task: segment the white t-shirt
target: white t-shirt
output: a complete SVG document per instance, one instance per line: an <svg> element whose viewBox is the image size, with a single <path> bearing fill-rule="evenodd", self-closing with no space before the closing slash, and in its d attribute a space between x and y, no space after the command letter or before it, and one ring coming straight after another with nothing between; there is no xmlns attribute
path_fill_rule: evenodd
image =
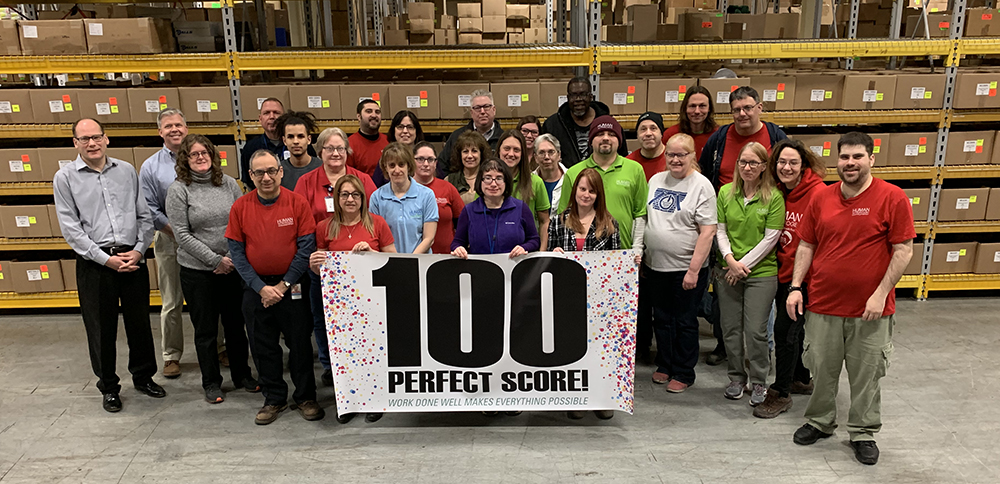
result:
<svg viewBox="0 0 1000 484"><path fill-rule="evenodd" d="M661 272L687 271L692 259L699 234L698 225L715 225L717 221L717 208L715 191L710 181L700 173L695 172L681 180L674 178L668 170L653 176L649 181L649 190L647 198L647 220L644 233L645 264L654 270ZM707 257L703 267L708 265Z"/></svg>

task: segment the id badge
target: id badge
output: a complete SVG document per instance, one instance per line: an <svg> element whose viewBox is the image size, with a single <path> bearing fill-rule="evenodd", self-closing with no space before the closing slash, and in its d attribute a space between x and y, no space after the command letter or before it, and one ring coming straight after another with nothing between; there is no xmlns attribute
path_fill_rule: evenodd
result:
<svg viewBox="0 0 1000 484"><path fill-rule="evenodd" d="M326 208L327 212L332 213L335 211L334 201L333 198L328 196L325 199Z"/></svg>
<svg viewBox="0 0 1000 484"><path fill-rule="evenodd" d="M295 284L290 287L291 295L291 300L298 300L302 299L302 293L301 284Z"/></svg>

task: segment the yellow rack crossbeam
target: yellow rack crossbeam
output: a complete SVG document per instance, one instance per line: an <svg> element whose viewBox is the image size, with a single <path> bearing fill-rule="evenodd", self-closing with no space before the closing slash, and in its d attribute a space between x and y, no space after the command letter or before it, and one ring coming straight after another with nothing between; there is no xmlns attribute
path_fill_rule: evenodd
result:
<svg viewBox="0 0 1000 484"><path fill-rule="evenodd" d="M24 309L47 308L72 308L79 307L78 291L63 291L61 292L55 292L20 294L8 292L0 293L0 309ZM154 306L158 306L162 304L160 293L157 289L150 292L150 305Z"/></svg>
<svg viewBox="0 0 1000 484"><path fill-rule="evenodd" d="M966 221L962 222L935 222L933 231L935 234L948 233L983 233L1000 232L1000 221Z"/></svg>
<svg viewBox="0 0 1000 484"><path fill-rule="evenodd" d="M53 186L51 182L6 182L0 184L0 196L31 195L53 195Z"/></svg>
<svg viewBox="0 0 1000 484"><path fill-rule="evenodd" d="M49 238L0 238L0 250L7 251L62 250L69 250L70 246L65 241L62 237L51 237Z"/></svg>
<svg viewBox="0 0 1000 484"><path fill-rule="evenodd" d="M955 274L939 275L932 274L927 277L926 288L929 291L942 290L1000 290L1000 274Z"/></svg>
<svg viewBox="0 0 1000 484"><path fill-rule="evenodd" d="M456 48L387 49L383 48L359 49L355 48L317 51L299 51L239 52L234 55L234 65L240 70L345 69L446 69L590 66L594 58L590 49L566 45L524 45L520 46L485 46L481 48L460 47Z"/></svg>
<svg viewBox="0 0 1000 484"><path fill-rule="evenodd" d="M227 70L228 55L224 53L201 53L199 54L157 54L135 55L84 55L62 56L0 56L0 72L34 74L87 73L126 72L207 72Z"/></svg>
<svg viewBox="0 0 1000 484"><path fill-rule="evenodd" d="M633 45L603 44L598 49L597 55L600 62L623 61L703 60L748 59L827 58L834 57L868 57L950 55L955 47L955 41L942 39L938 40L813 40L791 41L728 41L712 43L687 43L652 45Z"/></svg>
<svg viewBox="0 0 1000 484"><path fill-rule="evenodd" d="M1 124L0 129L0 139L25 138L64 138L68 139L73 136L71 124ZM155 124L105 124L105 132L110 137L138 137L142 136L159 137L158 131ZM236 135L236 123L192 123L188 125L189 132L206 135Z"/></svg>

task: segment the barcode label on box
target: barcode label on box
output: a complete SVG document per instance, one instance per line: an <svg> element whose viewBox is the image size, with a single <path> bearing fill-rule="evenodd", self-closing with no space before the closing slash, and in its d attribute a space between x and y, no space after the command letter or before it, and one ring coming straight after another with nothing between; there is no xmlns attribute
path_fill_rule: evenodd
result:
<svg viewBox="0 0 1000 484"><path fill-rule="evenodd" d="M628 97L627 93L613 93L613 105L623 105L627 104L627 97Z"/></svg>
<svg viewBox="0 0 1000 484"><path fill-rule="evenodd" d="M957 251L948 251L946 257L946 261L949 262L955 262L959 261L960 253L960 252L956 250Z"/></svg>
<svg viewBox="0 0 1000 484"><path fill-rule="evenodd" d="M969 209L970 205L970 198L958 198L956 202L956 207L954 207L958 210L965 210Z"/></svg>
<svg viewBox="0 0 1000 484"><path fill-rule="evenodd" d="M568 97L565 95L559 95L557 98L557 104L560 106L567 102L568 102Z"/></svg>
<svg viewBox="0 0 1000 484"><path fill-rule="evenodd" d="M11 103L7 101L0 101L0 114L6 114L13 113L13 111Z"/></svg>
<svg viewBox="0 0 1000 484"><path fill-rule="evenodd" d="M95 103L96 110L98 115L111 115L111 108L110 103Z"/></svg>
<svg viewBox="0 0 1000 484"><path fill-rule="evenodd" d="M23 161L19 160L10 160L9 163L10 172L15 173L24 173L24 165Z"/></svg>
<svg viewBox="0 0 1000 484"><path fill-rule="evenodd" d="M864 90L863 93L863 102L875 102L877 98L877 91L875 90Z"/></svg>
<svg viewBox="0 0 1000 484"><path fill-rule="evenodd" d="M923 99L926 91L926 87L911 87L910 100L919 100Z"/></svg>
<svg viewBox="0 0 1000 484"><path fill-rule="evenodd" d="M64 106L61 100L54 100L49 102L50 112L55 113L60 113L65 112Z"/></svg>
<svg viewBox="0 0 1000 484"><path fill-rule="evenodd" d="M145 100L146 113L159 113L160 109L159 108L159 102L156 100Z"/></svg>
<svg viewBox="0 0 1000 484"><path fill-rule="evenodd" d="M824 101L825 95L825 90L819 89L820 90L814 89L810 91L810 101L815 102L820 102Z"/></svg>
<svg viewBox="0 0 1000 484"><path fill-rule="evenodd" d="M27 278L30 281L38 281L42 280L42 275L40 270L26 270Z"/></svg>
<svg viewBox="0 0 1000 484"><path fill-rule="evenodd" d="M196 106L197 112L202 113L211 113L211 104L212 104L210 100L196 100Z"/></svg>
<svg viewBox="0 0 1000 484"><path fill-rule="evenodd" d="M763 93L763 101L770 102L775 102L777 99L777 90L764 90Z"/></svg>
<svg viewBox="0 0 1000 484"><path fill-rule="evenodd" d="M996 251L994 255L993 263L1000 263L1000 251Z"/></svg>
<svg viewBox="0 0 1000 484"><path fill-rule="evenodd" d="M919 152L919 145L915 144L906 144L905 147L905 151L904 156L918 156Z"/></svg>
<svg viewBox="0 0 1000 484"><path fill-rule="evenodd" d="M90 23L88 29L90 35L95 36L103 36L103 23Z"/></svg>
<svg viewBox="0 0 1000 484"><path fill-rule="evenodd" d="M976 87L976 96L988 96L990 91L990 83L978 83Z"/></svg>
<svg viewBox="0 0 1000 484"><path fill-rule="evenodd" d="M21 228L26 228L30 227L30 216L15 216L16 227Z"/></svg>
<svg viewBox="0 0 1000 484"><path fill-rule="evenodd" d="M665 94L665 102L668 103L674 103L679 102L679 91L666 91Z"/></svg>
<svg viewBox="0 0 1000 484"><path fill-rule="evenodd" d="M69 164L73 162L75 160L59 160L58 162L60 169Z"/></svg>
<svg viewBox="0 0 1000 484"><path fill-rule="evenodd" d="M511 94L513 95L508 95L507 100L507 107L521 107L522 97L520 94Z"/></svg>
<svg viewBox="0 0 1000 484"><path fill-rule="evenodd" d="M976 152L977 142L976 140L968 140L963 143L963 152Z"/></svg>
<svg viewBox="0 0 1000 484"><path fill-rule="evenodd" d="M420 96L406 96L406 107L409 109L420 108Z"/></svg>
<svg viewBox="0 0 1000 484"><path fill-rule="evenodd" d="M809 146L810 150L816 154L816 156L822 156L823 151L823 147L821 146Z"/></svg>
<svg viewBox="0 0 1000 484"><path fill-rule="evenodd" d="M258 111L261 109L262 103L268 98L257 98L257 109Z"/></svg>
<svg viewBox="0 0 1000 484"><path fill-rule="evenodd" d="M458 106L461 107L471 107L471 103L472 97L471 95L459 95L457 96L458 102Z"/></svg>
<svg viewBox="0 0 1000 484"><path fill-rule="evenodd" d="M716 96L716 104L729 104L730 100L730 91L717 91Z"/></svg>
<svg viewBox="0 0 1000 484"><path fill-rule="evenodd" d="M309 108L322 108L322 96L307 96L307 104Z"/></svg>
<svg viewBox="0 0 1000 484"><path fill-rule="evenodd" d="M22 33L24 38L38 38L37 26L29 25L23 25Z"/></svg>

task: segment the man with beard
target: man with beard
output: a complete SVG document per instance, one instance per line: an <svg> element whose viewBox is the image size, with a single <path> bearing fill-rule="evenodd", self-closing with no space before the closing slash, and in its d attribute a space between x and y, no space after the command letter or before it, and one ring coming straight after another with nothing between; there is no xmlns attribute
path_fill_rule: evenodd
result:
<svg viewBox="0 0 1000 484"><path fill-rule="evenodd" d="M352 153L348 158L347 165L352 167L371 176L378 166L382 151L388 144L387 136L379 132L381 121L381 111L379 103L371 99L364 99L357 105L357 118L359 122L359 128L357 132L349 136L348 140Z"/></svg>
<svg viewBox="0 0 1000 484"><path fill-rule="evenodd" d="M788 136L775 124L761 121L762 106L758 92L750 87L743 85L730 94L730 104L735 123L720 127L708 140L699 159L702 174L712 181L717 190L723 185L732 182L738 155L743 146L750 142L758 142L769 150L776 142Z"/></svg>
<svg viewBox="0 0 1000 484"><path fill-rule="evenodd" d="M496 109L492 92L484 90L476 90L471 93L471 104L470 108L471 116L470 122L465 126L460 127L450 134L438 157L437 177L443 178L449 173L453 147L460 134L473 129L484 137L492 150L496 151L498 142L503 132L499 122L495 120ZM488 158L489 154L481 154L483 162Z"/></svg>
<svg viewBox="0 0 1000 484"><path fill-rule="evenodd" d="M287 157L285 153L286 149L278 129L277 121L285 112L282 102L276 98L267 98L260 104L259 122L264 132L262 135L247 142L241 152L241 179L247 191L255 188L253 179L249 174L249 165L252 154L259 150L264 149L274 153L278 161ZM309 145L308 154L312 156L316 156L315 150Z"/></svg>
<svg viewBox="0 0 1000 484"><path fill-rule="evenodd" d="M567 86L567 101L560 106L558 112L547 118L542 127L541 132L551 134L557 138L560 144L562 162L565 166L570 167L591 156L591 149L590 128L595 119L601 116L607 115L611 112L606 104L594 100L591 82L587 77L577 77L570 80ZM617 153L623 157L629 155L623 139L617 149Z"/></svg>

